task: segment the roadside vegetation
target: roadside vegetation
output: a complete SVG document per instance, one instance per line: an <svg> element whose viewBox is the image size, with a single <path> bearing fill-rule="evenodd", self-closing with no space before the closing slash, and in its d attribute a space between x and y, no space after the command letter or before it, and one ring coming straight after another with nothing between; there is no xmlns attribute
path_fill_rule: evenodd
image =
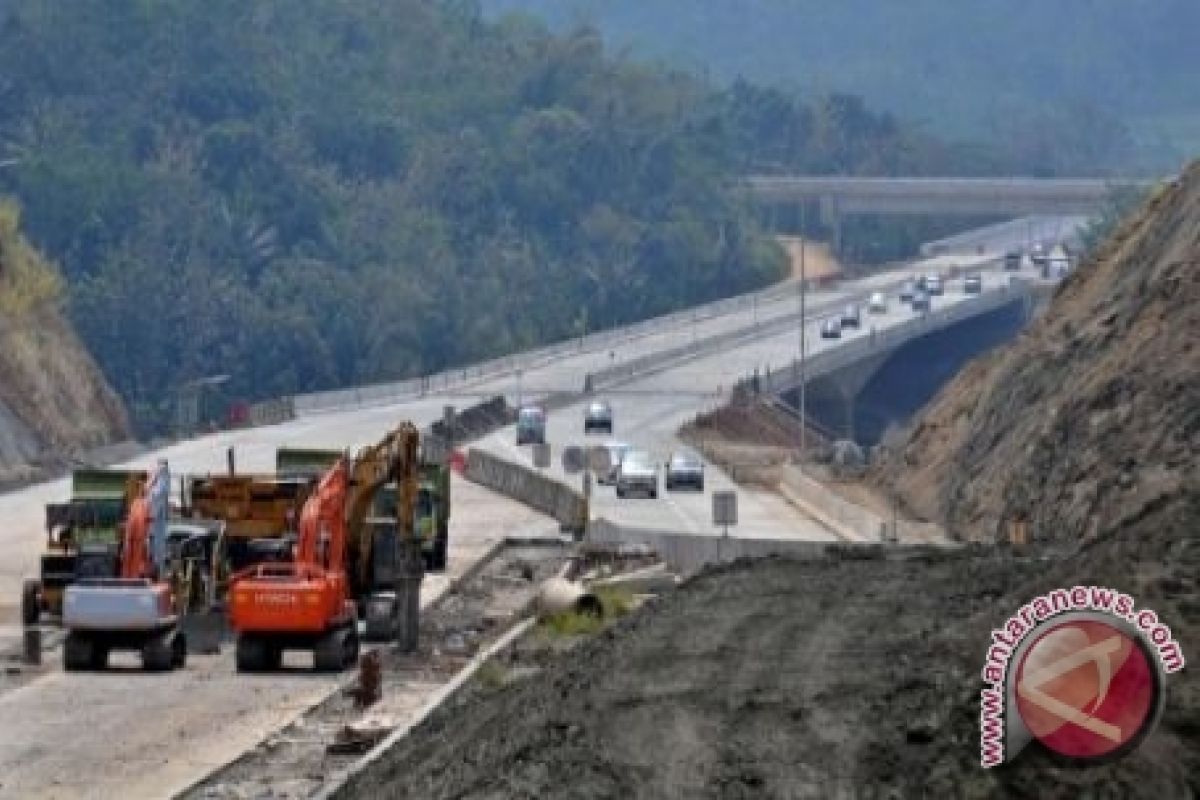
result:
<svg viewBox="0 0 1200 800"><path fill-rule="evenodd" d="M55 267L29 246L20 233L20 216L18 208L10 201L0 200L0 313L6 322L29 313L47 303L55 302L62 297L63 289L62 279Z"/></svg>

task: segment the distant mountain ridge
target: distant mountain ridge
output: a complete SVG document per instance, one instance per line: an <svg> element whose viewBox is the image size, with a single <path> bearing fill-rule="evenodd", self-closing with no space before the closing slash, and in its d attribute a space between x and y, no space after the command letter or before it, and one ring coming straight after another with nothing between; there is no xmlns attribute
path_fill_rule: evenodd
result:
<svg viewBox="0 0 1200 800"><path fill-rule="evenodd" d="M1070 123L1130 127L1133 140L1117 135L1093 138L1077 162L1127 160L1158 162L1170 168L1200 148L1200 52L1191 41L1200 24L1200 4L1192 1L1130 2L1126 0L1056 0L1052 3L999 3L988 0L911 0L901 3L882 0L670 0L482 0L488 14L526 10L558 28L592 23L617 43L629 46L638 55L651 56L727 79L736 77L797 87L807 93L850 92L941 132L1004 141L1032 123L1059 128L1056 135L1080 139Z"/></svg>

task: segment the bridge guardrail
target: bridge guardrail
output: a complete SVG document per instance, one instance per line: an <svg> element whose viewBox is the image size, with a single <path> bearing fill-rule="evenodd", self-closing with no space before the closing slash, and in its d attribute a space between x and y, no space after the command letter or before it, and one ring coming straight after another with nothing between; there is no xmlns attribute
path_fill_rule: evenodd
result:
<svg viewBox="0 0 1200 800"><path fill-rule="evenodd" d="M584 385L585 391L596 391L616 385L642 374L669 366L699 355L716 352L746 341L783 332L798 325L800 321L799 310L681 345L586 374ZM909 279L905 278L833 300L824 301L805 314L812 322L819 322L848 302L865 303L871 294L877 291L892 292L897 290ZM955 270L951 270L951 277L955 277Z"/></svg>
<svg viewBox="0 0 1200 800"><path fill-rule="evenodd" d="M465 367L445 370L428 376L352 388L299 394L289 398L296 414L301 415L364 407L413 398L459 386L465 387L482 380L524 369L573 354L600 350L619 342L628 342L691 322L705 321L751 307L757 303L774 300L795 291L789 284L778 284L761 290L725 298L617 328L592 333L517 354L499 357Z"/></svg>
<svg viewBox="0 0 1200 800"><path fill-rule="evenodd" d="M913 338L947 327L964 319L1000 308L1016 300L1031 297L1032 287L1025 281L1021 280L988 290L976 297L916 316L909 320L877 332L872 336L861 336L835 347L808 356L805 361L805 380L812 380L875 353L891 350ZM792 389L800 384L800 365L798 360L793 360L792 364L758 375L758 389L759 393L774 394Z"/></svg>

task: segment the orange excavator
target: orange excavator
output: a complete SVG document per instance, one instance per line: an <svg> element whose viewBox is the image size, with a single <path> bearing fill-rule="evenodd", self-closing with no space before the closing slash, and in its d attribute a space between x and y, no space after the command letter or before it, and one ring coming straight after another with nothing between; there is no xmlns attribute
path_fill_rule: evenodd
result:
<svg viewBox="0 0 1200 800"><path fill-rule="evenodd" d="M278 670L285 650L311 650L316 671L337 671L353 665L359 656L358 603L379 604L381 598L361 596L368 589L355 580L356 566L370 560L371 527L362 523L378 490L393 480L398 484L397 547L412 549L420 561L420 542L413 533L414 510L420 464L418 454L419 434L414 426L405 422L376 445L363 449L355 458L341 457L323 476L301 510L294 556L290 562L259 563L234 576L229 601L230 622L237 634L236 658L238 671Z"/></svg>
<svg viewBox="0 0 1200 800"><path fill-rule="evenodd" d="M68 632L63 649L64 670L105 669L112 650L132 650L140 653L144 670L163 671L185 666L187 647L171 586L166 574L166 530L170 479L164 462L148 484L143 482L130 504L122 529L118 578L82 578L66 588L63 601L63 623Z"/></svg>

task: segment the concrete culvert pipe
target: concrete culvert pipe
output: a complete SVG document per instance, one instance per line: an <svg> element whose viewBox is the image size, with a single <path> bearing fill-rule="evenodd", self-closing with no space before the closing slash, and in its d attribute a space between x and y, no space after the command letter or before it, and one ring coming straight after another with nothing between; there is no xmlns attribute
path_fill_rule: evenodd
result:
<svg viewBox="0 0 1200 800"><path fill-rule="evenodd" d="M540 589L537 602L539 616L544 617L555 614L570 611L598 616L603 616L603 607L599 597L589 591L581 584L562 577L555 577L546 581Z"/></svg>

